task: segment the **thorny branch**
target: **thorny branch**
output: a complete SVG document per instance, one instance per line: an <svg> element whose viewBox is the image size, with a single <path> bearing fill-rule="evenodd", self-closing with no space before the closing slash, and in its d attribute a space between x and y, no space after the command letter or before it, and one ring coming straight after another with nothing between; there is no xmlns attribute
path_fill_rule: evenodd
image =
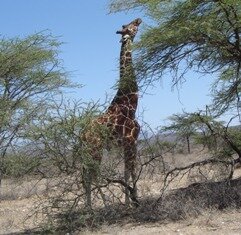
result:
<svg viewBox="0 0 241 235"><path fill-rule="evenodd" d="M160 203L163 198L164 194L166 191L166 190L170 184L181 172L185 171L187 171L183 173L183 176L189 172L189 171L195 167L199 166L203 166L209 164L214 164L221 163L228 166L231 166L231 168L229 176L227 179L227 180L231 180L233 176L234 168L235 164L239 162L239 160L237 159L232 160L228 161L211 158L212 159L207 159L202 161L196 162L183 167L177 167L169 171L165 176L164 180L164 184L161 190L161 194L156 201L153 206L155 208ZM170 176L172 176L170 180L168 180L169 175Z"/></svg>

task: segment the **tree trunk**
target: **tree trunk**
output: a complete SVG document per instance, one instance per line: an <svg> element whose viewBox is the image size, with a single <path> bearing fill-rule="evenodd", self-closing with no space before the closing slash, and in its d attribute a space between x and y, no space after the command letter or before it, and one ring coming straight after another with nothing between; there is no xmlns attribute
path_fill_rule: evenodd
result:
<svg viewBox="0 0 241 235"><path fill-rule="evenodd" d="M190 136L188 135L186 136L187 146L188 154L190 154L191 153L190 148Z"/></svg>

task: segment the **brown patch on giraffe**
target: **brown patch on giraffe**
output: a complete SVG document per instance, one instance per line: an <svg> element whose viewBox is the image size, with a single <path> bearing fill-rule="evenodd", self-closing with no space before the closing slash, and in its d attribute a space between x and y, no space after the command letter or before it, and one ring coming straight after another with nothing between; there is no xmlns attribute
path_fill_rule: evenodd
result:
<svg viewBox="0 0 241 235"><path fill-rule="evenodd" d="M112 103L110 107L108 108L107 113L111 114L114 113L117 115L119 113L123 114L125 117L129 117L130 118L135 119L135 114L138 102L138 97L137 93L132 93L130 94L124 95L116 97L115 98Z"/></svg>

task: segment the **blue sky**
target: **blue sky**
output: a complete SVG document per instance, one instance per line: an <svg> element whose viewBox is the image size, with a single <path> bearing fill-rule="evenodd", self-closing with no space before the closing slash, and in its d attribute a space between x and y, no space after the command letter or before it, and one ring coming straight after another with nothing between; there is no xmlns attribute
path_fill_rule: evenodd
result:
<svg viewBox="0 0 241 235"><path fill-rule="evenodd" d="M63 59L66 70L72 71L72 75L70 79L75 82L85 85L83 88L77 89L70 94L65 95L69 98L82 99L85 101L96 100L104 101L107 94L110 99L114 96L115 92L112 88L119 76L118 69L118 60L120 48L120 36L114 33L123 25L137 17L142 17L144 24L146 19L137 12L132 12L113 14L108 14L108 0L20 0L2 0L1 4L0 27L2 36L11 37L18 36L23 37L44 30L50 30L54 36L59 36L62 42L60 58ZM140 99L138 111L139 115L144 115L144 120L154 128L165 123L165 119L174 113L185 111L193 111L204 108L210 101L209 90L212 79L209 77L202 77L194 73L188 73L187 82L183 84L179 91L171 89L171 78L167 75L163 78L162 82L156 83L154 88L149 88L146 94L142 94Z"/></svg>

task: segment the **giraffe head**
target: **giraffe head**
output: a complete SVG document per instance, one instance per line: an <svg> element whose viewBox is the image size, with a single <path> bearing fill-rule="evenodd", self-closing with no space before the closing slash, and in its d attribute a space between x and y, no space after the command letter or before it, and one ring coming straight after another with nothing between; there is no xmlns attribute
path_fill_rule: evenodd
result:
<svg viewBox="0 0 241 235"><path fill-rule="evenodd" d="M128 40L126 39L131 39L133 41L134 38L138 30L138 26L141 24L142 20L139 18L138 18L134 20L133 21L126 25L124 25L122 26L122 30L116 32L117 34L121 34L122 35L122 39L121 42Z"/></svg>

